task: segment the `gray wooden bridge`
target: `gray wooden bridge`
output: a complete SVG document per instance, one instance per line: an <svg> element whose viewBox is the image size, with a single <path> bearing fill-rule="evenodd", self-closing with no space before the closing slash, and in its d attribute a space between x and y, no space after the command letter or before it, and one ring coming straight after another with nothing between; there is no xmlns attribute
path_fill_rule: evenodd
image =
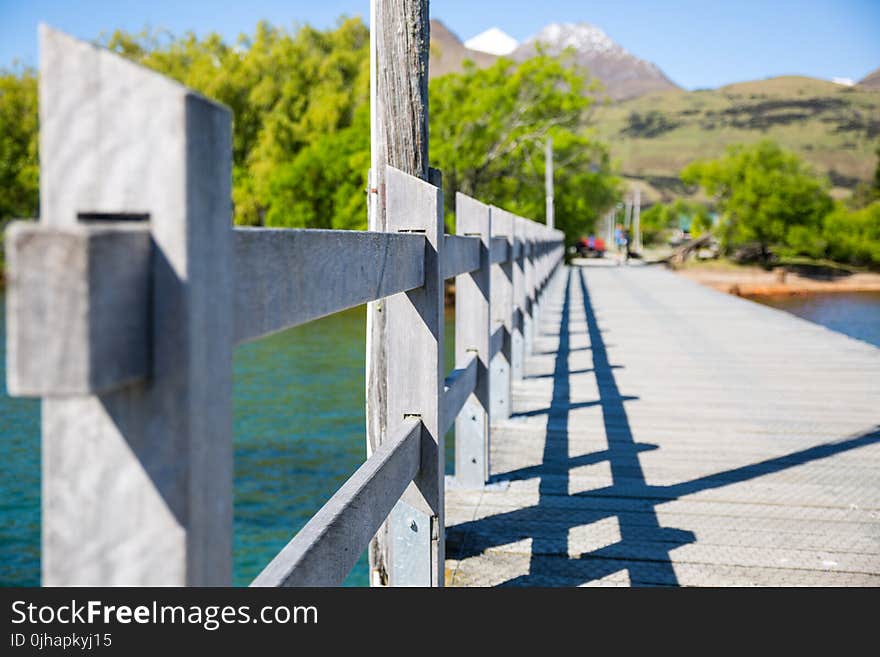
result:
<svg viewBox="0 0 880 657"><path fill-rule="evenodd" d="M705 288L666 271L650 267L574 267L560 270L551 283L545 308L522 379L514 382L512 416L493 427L491 483L480 491L452 487L447 494L447 578L452 585L879 585L880 573L880 349L771 308Z"/></svg>
<svg viewBox="0 0 880 657"><path fill-rule="evenodd" d="M43 27L40 80L41 221L14 223L6 234L8 273L8 388L12 394L42 397L42 579L48 585L228 585L232 576L232 351L235 345L367 302L375 340L367 339L371 386L365 462L254 580L256 586L339 585L371 543L373 585L508 584L878 584L880 351L778 312L698 287L651 268L566 268L561 232L460 194L456 198L456 235L445 235L441 187L388 165L370 198L385 214L384 230L361 231L241 229L232 226L230 111L180 85L98 48ZM444 281L456 280L456 367L443 372ZM444 434L455 426L455 477L445 480Z"/></svg>

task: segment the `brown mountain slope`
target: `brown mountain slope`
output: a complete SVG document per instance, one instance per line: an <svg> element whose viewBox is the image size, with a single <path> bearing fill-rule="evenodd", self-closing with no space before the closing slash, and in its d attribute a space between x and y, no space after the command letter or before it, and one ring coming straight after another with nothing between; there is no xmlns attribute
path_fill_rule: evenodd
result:
<svg viewBox="0 0 880 657"><path fill-rule="evenodd" d="M858 85L863 88L874 90L880 90L880 67L869 74L864 78L858 82Z"/></svg>
<svg viewBox="0 0 880 657"><path fill-rule="evenodd" d="M494 63L498 58L494 55L472 50L465 47L462 41L439 20L431 20L430 25L431 49L430 53L429 72L431 78L462 70L463 62L468 59L474 62L478 68L485 68Z"/></svg>

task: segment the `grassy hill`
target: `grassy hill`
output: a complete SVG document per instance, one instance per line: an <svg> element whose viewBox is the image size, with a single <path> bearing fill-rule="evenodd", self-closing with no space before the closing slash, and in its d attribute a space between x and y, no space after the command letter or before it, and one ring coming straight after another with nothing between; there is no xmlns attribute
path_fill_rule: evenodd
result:
<svg viewBox="0 0 880 657"><path fill-rule="evenodd" d="M712 90L663 92L600 107L593 117L599 136L608 141L625 177L640 179L650 201L666 198L683 191L677 177L682 167L695 159L717 157L728 144L749 143L769 138L800 154L818 170L830 178L836 196L844 198L859 181L871 178L876 164L874 150L880 138L880 92L860 87L847 87L821 80L791 76L735 84Z"/></svg>

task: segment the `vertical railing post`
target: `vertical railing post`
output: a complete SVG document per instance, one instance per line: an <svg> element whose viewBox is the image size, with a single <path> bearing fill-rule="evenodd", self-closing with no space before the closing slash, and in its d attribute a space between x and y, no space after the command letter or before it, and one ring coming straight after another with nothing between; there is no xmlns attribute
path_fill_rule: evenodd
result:
<svg viewBox="0 0 880 657"><path fill-rule="evenodd" d="M492 332L501 327L503 336L501 349L490 360L490 424L506 419L510 416L511 393L511 383L510 379L513 307L513 216L495 207L490 207L490 219L493 236L504 236L507 241L508 260L492 266L490 308L492 320Z"/></svg>
<svg viewBox="0 0 880 657"><path fill-rule="evenodd" d="M41 26L40 114L41 222L50 227L71 226L81 219L139 219L148 223L153 245L151 296L142 300L152 316L151 375L147 380L106 393L44 398L42 406L42 578L44 585L230 585L232 568L232 335L231 113L172 81L104 50Z"/></svg>
<svg viewBox="0 0 880 657"><path fill-rule="evenodd" d="M524 350L526 354L531 354L534 334L535 291L536 287L535 262L535 250L536 246L535 233L536 223L525 219L522 223L523 229L523 240L525 251L523 262L524 266L524 289L525 293L523 333L524 339Z"/></svg>
<svg viewBox="0 0 880 657"><path fill-rule="evenodd" d="M512 221L514 233L514 247L516 255L513 265L513 309L514 315L511 339L511 376L514 381L522 379L524 367L524 328L526 313L526 289L524 272L525 252L526 242L524 238L524 219L512 215Z"/></svg>
<svg viewBox="0 0 880 657"><path fill-rule="evenodd" d="M387 429L390 435L407 417L419 417L422 424L421 463L419 473L391 513L387 524L389 544L388 583L392 586L443 586L445 569L444 486L445 481L444 436L441 425L441 414L444 385L443 331L444 285L441 269L444 232L442 192L435 186L388 166L386 170L387 192L386 220L389 232L409 232L425 235L425 277L423 287L388 297L385 304L387 340Z"/></svg>
<svg viewBox="0 0 880 657"><path fill-rule="evenodd" d="M455 477L463 486L480 487L488 481L490 440L489 417L489 374L491 323L491 214L488 206L459 193L456 197L456 233L460 235L478 236L481 240L480 269L456 277L455 300L455 346L457 363L463 363L472 353L478 356L476 386L455 421Z"/></svg>
<svg viewBox="0 0 880 657"><path fill-rule="evenodd" d="M537 270L538 288L536 295L536 309L535 313L536 317L535 322L538 327L543 307L543 292L546 281L547 273L547 251L548 227L544 226L539 226L538 245L538 259L536 267Z"/></svg>
<svg viewBox="0 0 880 657"><path fill-rule="evenodd" d="M386 182L384 177L387 164L423 180L429 180L428 134L428 78L430 26L428 0L370 0L370 59L371 167L368 200L368 222L370 231L385 231L389 229L386 219ZM367 354L365 366L366 398L367 452L371 454L386 438L387 397L391 393L384 388L387 380L386 353L387 337L383 299L368 303L366 331ZM388 584L387 561L387 525L383 525L372 540L369 552L371 585L380 586Z"/></svg>

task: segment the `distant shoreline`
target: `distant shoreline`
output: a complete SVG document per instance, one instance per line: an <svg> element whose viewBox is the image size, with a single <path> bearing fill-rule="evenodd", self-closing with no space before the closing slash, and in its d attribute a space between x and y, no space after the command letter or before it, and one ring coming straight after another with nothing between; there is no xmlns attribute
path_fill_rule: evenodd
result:
<svg viewBox="0 0 880 657"><path fill-rule="evenodd" d="M675 273L722 292L744 297L761 296L786 296L825 293L866 292L880 292L880 273L862 272L836 276L820 277L809 276L779 268L769 271L756 267L744 267L728 268L699 265L675 270Z"/></svg>

